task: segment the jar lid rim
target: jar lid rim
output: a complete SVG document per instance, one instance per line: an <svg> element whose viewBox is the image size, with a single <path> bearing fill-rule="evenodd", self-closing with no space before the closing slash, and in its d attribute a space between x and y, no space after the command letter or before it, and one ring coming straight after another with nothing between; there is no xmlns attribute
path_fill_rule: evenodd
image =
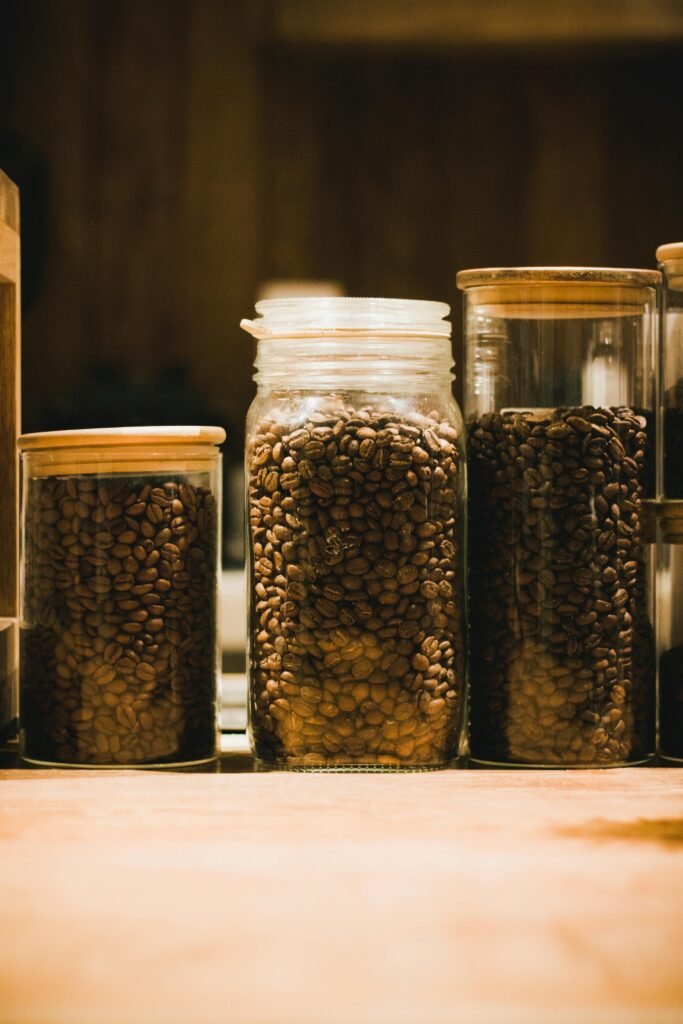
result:
<svg viewBox="0 0 683 1024"><path fill-rule="evenodd" d="M672 242L670 243L665 243L657 247L656 252L656 257L659 262L664 262L670 260L678 260L683 259L683 242Z"/></svg>
<svg viewBox="0 0 683 1024"><path fill-rule="evenodd" d="M310 296L262 300L256 303L257 319L243 320L241 326L256 337L281 337L325 335L350 331L377 333L433 335L449 337L451 332L451 322L445 319L450 315L450 307L447 303L430 300L351 296Z"/></svg>
<svg viewBox="0 0 683 1024"><path fill-rule="evenodd" d="M644 287L642 286L657 287L662 281L661 273L657 270L626 268L560 266L531 266L527 267L494 267L459 270L456 275L456 284L461 290L491 284L542 284L585 283L593 285L599 284Z"/></svg>
<svg viewBox="0 0 683 1024"><path fill-rule="evenodd" d="M23 451L30 450L45 450L59 448L129 446L140 444L171 445L176 444L196 444L217 445L225 442L226 434L224 428L213 426L151 426L96 428L27 433L20 436L17 440L18 447Z"/></svg>

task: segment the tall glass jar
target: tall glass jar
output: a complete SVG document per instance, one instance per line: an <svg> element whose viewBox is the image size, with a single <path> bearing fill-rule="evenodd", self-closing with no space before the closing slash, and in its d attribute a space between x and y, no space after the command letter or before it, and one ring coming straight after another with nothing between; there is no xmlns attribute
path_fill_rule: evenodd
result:
<svg viewBox="0 0 683 1024"><path fill-rule="evenodd" d="M217 752L217 573L219 561L220 455L217 445L226 438L223 429L213 427L152 428L69 431L22 435L22 580L20 635L20 721L23 758L31 763L99 767L192 765L212 760Z"/></svg>
<svg viewBox="0 0 683 1024"><path fill-rule="evenodd" d="M463 425L452 391L449 306L439 303L386 299L314 298L258 302L259 319L242 323L258 340L256 362L258 391L247 420L246 462L248 518L250 736L259 763L294 769L424 769L442 767L458 755L463 721L465 628L463 525L465 478Z"/></svg>
<svg viewBox="0 0 683 1024"><path fill-rule="evenodd" d="M466 391L470 484L471 749L475 761L500 765L582 767L618 765L645 761L654 751L654 663L651 504L654 484L653 427L658 272L577 268L518 268L462 271L456 280L465 293Z"/></svg>
<svg viewBox="0 0 683 1024"><path fill-rule="evenodd" d="M661 375L662 439L658 518L658 633L660 706L659 711L660 752L666 759L683 762L683 243L670 243L657 248L657 256L665 283L662 326Z"/></svg>

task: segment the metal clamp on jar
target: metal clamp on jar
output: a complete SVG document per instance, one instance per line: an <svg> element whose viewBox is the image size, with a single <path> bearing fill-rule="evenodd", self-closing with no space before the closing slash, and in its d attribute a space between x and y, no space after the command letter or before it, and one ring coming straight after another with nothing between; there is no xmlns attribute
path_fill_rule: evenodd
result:
<svg viewBox="0 0 683 1024"><path fill-rule="evenodd" d="M463 722L465 618L463 555L464 438L460 413L452 396L449 306L438 303L382 299L324 298L263 301L256 306L260 318L242 325L259 340L256 360L258 392L247 421L250 731L257 759L263 764L292 768L412 770L441 767L458 755Z"/></svg>

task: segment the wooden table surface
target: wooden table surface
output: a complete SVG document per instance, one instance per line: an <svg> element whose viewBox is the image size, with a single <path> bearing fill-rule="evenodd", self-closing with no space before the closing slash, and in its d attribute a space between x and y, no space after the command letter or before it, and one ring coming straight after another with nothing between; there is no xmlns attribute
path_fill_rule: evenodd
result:
<svg viewBox="0 0 683 1024"><path fill-rule="evenodd" d="M573 772L454 771L400 775L231 772L229 759L220 775L7 770L0 772L0 891L2 950L0 961L0 1020L5 1024L161 1024L217 1022L265 1024L441 1024L607 1022L646 1024L683 1022L683 770L663 768Z"/></svg>

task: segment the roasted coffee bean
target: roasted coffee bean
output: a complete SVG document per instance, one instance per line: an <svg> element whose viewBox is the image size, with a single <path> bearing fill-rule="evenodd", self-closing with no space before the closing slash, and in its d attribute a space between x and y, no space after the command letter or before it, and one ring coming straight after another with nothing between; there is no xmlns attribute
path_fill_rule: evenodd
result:
<svg viewBox="0 0 683 1024"><path fill-rule="evenodd" d="M437 767L456 757L463 713L464 651L460 490L462 441L457 430L439 414L395 413L380 404L357 407L334 398L297 424L265 418L256 423L247 451L251 587L250 622L250 727L257 757L264 762L292 767Z"/></svg>
<svg viewBox="0 0 683 1024"><path fill-rule="evenodd" d="M177 763L206 760L215 754L215 630L217 517L216 504L205 477L179 480L126 477L96 480L78 476L70 479L40 478L29 481L26 529L27 626L22 632L21 707L25 757L38 761L87 765ZM168 577L161 579L159 566L170 557Z"/></svg>
<svg viewBox="0 0 683 1024"><path fill-rule="evenodd" d="M549 765L606 765L638 761L653 751L653 638L647 603L648 548L641 526L648 421L630 409L582 407L539 412L511 411L484 415L470 422L471 735L473 757L492 762Z"/></svg>

